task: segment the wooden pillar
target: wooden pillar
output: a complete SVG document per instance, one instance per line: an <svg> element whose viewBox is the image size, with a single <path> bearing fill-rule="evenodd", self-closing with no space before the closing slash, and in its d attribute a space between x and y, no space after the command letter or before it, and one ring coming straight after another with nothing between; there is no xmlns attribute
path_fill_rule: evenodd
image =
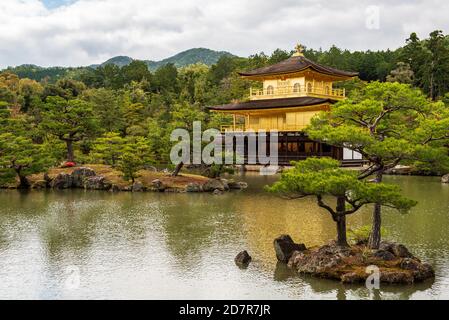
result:
<svg viewBox="0 0 449 320"><path fill-rule="evenodd" d="M233 131L236 131L236 114L233 114Z"/></svg>

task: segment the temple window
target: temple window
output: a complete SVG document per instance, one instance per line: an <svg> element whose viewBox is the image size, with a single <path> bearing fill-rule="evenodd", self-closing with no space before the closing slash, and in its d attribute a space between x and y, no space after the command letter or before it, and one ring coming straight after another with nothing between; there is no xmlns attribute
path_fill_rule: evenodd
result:
<svg viewBox="0 0 449 320"><path fill-rule="evenodd" d="M295 93L299 93L300 91L300 85L299 83L295 83L293 88L293 92Z"/></svg>
<svg viewBox="0 0 449 320"><path fill-rule="evenodd" d="M312 85L313 84L309 83L307 85L307 92L311 93L312 91Z"/></svg>
<svg viewBox="0 0 449 320"><path fill-rule="evenodd" d="M330 94L330 90L329 86L326 86L325 89L325 94L328 95Z"/></svg>
<svg viewBox="0 0 449 320"><path fill-rule="evenodd" d="M274 93L274 87L271 85L270 84L267 88L267 94L269 95L273 95Z"/></svg>

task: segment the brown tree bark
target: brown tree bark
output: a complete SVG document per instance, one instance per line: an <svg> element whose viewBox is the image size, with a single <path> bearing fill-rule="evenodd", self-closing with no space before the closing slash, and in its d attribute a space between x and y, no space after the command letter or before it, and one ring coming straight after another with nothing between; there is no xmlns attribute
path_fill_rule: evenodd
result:
<svg viewBox="0 0 449 320"><path fill-rule="evenodd" d="M19 175L19 179L20 183L19 184L18 189L29 189L31 185L28 180L25 176Z"/></svg>
<svg viewBox="0 0 449 320"><path fill-rule="evenodd" d="M175 167L175 168L172 174L170 175L174 177L178 176L178 175L182 168L184 164L182 161Z"/></svg>
<svg viewBox="0 0 449 320"><path fill-rule="evenodd" d="M73 140L67 139L66 141L65 139L67 150L67 161L69 162L73 162L75 161L74 154L73 144Z"/></svg>
<svg viewBox="0 0 449 320"><path fill-rule="evenodd" d="M343 212L345 211L345 205L346 205L344 197L338 197L337 200L337 215L336 219L337 229L337 245L343 247L349 247L349 244L347 243L346 222L346 216Z"/></svg>
<svg viewBox="0 0 449 320"><path fill-rule="evenodd" d="M368 242L368 247L371 249L379 249L381 240L381 205L379 204L375 204L374 206L373 217L372 228ZM383 173L384 169L382 168L377 172L376 176L375 183L381 183L383 179Z"/></svg>

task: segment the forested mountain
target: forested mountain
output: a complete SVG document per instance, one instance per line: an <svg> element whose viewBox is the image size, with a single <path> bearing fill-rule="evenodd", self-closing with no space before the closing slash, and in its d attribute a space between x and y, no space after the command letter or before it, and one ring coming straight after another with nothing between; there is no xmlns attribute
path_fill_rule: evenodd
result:
<svg viewBox="0 0 449 320"><path fill-rule="evenodd" d="M116 56L102 63L101 66L104 66L110 64L117 65L115 66L121 67L129 65L134 59L130 57L126 56ZM97 67L100 65L93 65L90 67Z"/></svg>
<svg viewBox="0 0 449 320"><path fill-rule="evenodd" d="M209 66L215 64L223 56L234 56L230 53L225 51L215 51L210 49L202 48L192 48L165 59L158 61L146 60L142 60L147 64L150 71L155 71L160 67L171 63L178 68L193 64L200 63L204 64ZM127 66L136 59L126 56L117 56L108 60L101 64L103 67L109 64L113 64L119 67ZM97 67L100 65L93 65L90 67Z"/></svg>
<svg viewBox="0 0 449 320"><path fill-rule="evenodd" d="M204 48L195 48L184 51L173 56L156 62L154 61L146 61L148 65L150 70L154 71L160 67L171 63L175 65L175 67L181 67L189 65L198 63L202 63L209 66L215 64L223 56L234 56L230 53L225 51L216 51Z"/></svg>
<svg viewBox="0 0 449 320"><path fill-rule="evenodd" d="M126 56L116 56L100 64L94 64L87 67L47 67L47 68L29 64L26 64L15 67L10 67L5 70L16 74L22 78L27 78L39 81L45 80L52 83L56 82L59 79L66 77L72 77L78 73L83 72L83 69L90 68L95 69L109 65L113 65L121 68L129 65L137 59ZM204 48L194 48L179 53L171 57L159 61L143 60L150 71L155 71L160 67L170 63L177 67L182 67L193 64L200 63L210 66L216 63L223 56L235 57L231 53L223 51L216 51Z"/></svg>

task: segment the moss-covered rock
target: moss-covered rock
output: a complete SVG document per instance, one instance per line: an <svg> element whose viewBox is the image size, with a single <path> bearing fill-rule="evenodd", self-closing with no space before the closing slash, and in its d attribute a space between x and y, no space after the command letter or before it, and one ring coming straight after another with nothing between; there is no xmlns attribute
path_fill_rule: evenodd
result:
<svg viewBox="0 0 449 320"><path fill-rule="evenodd" d="M417 258L413 256L405 246L389 242L383 242L380 250L370 250L364 245L357 245L349 248L337 246L334 241L329 244L321 247L293 253L287 265L301 274L306 274L323 278L339 280L345 283L351 283L364 282L370 274L366 268L372 266L378 266L380 273L380 281L384 283L393 284L409 284L434 278L434 270L429 264L423 263Z"/></svg>

